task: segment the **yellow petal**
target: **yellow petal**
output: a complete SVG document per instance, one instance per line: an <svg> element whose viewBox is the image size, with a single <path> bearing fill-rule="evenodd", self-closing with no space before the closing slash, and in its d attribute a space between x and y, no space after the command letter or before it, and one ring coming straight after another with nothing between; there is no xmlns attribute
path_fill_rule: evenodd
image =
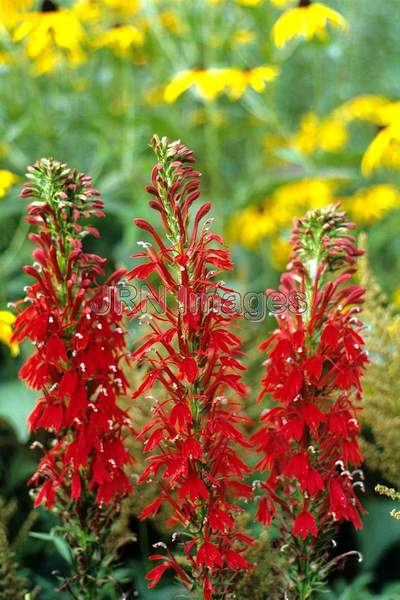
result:
<svg viewBox="0 0 400 600"><path fill-rule="evenodd" d="M11 337L13 332L12 325L14 324L16 317L11 312L7 311L0 311L0 341L9 347L11 352L12 356L17 356L19 352L19 346L15 343L11 343Z"/></svg>
<svg viewBox="0 0 400 600"><path fill-rule="evenodd" d="M18 181L18 177L13 173L7 170L0 170L0 198L2 198L6 193L11 186Z"/></svg>
<svg viewBox="0 0 400 600"><path fill-rule="evenodd" d="M166 87L164 91L164 100L168 103L172 103L176 101L178 97L186 91L194 84L194 78L195 70L186 70L176 74Z"/></svg>
<svg viewBox="0 0 400 600"><path fill-rule="evenodd" d="M363 157L361 164L361 170L364 176L370 176L382 163L382 158L385 151L389 146L393 140L400 140L400 124L387 127L378 133L367 149Z"/></svg>

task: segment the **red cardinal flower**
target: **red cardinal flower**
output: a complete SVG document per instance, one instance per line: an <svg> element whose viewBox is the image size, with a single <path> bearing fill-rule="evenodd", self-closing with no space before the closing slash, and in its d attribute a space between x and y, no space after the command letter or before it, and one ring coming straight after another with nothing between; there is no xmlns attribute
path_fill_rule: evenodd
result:
<svg viewBox="0 0 400 600"><path fill-rule="evenodd" d="M213 596L216 574L223 569L247 569L249 565L241 555L250 541L238 529L233 516L241 510L237 504L240 497L249 497L252 489L241 481L250 470L236 453L237 447L250 448L239 427L244 420L240 412L240 401L247 391L241 379L242 370L240 340L233 330L233 324L238 315L230 300L232 293L218 277L226 270L232 268L231 257L220 236L210 232L209 203L202 204L192 217L192 205L199 196L199 173L193 169L195 160L191 151L181 143L153 138L153 145L158 161L152 172L150 185L147 189L151 196L150 206L157 211L161 218L164 236L157 234L151 225L139 218L135 225L151 234L153 243L139 242L145 251L135 255L141 262L128 274L131 279L144 279L148 288L151 312L141 316L142 322L148 322L148 330L132 357L134 361L148 364L148 371L133 397L163 388L164 392L158 400L150 396L153 403L153 419L138 436L145 439L145 451L150 453L147 467L140 481L157 477L162 491L161 500L172 507L174 527L191 539L184 549L190 566L188 575L173 562L169 563L183 581L203 591L206 598ZM160 506L154 502L145 509L143 517L152 515ZM152 582L156 581L162 569L152 571Z"/></svg>
<svg viewBox="0 0 400 600"><path fill-rule="evenodd" d="M98 314L94 308L102 305L107 286L118 282L122 273L115 273L103 286L96 281L104 275L104 259L84 251L83 240L89 234L98 236L98 231L86 224L88 217L103 217L103 204L89 177L56 161L43 159L28 169L29 182L25 184L22 197L32 199L26 220L34 227L29 239L35 244L33 266L26 267L25 272L35 280L29 287L24 301L19 303L14 338L17 343L29 338L35 347L34 352L20 370L20 377L32 388L41 391L41 398L29 418L30 430L45 429L51 433L56 443L43 457L30 483L40 488L35 504L46 503L50 508L56 501L58 492L79 504L84 490L93 492L98 504L107 503L133 490L123 468L132 460L123 445L124 429L130 425L129 417L117 404L118 398L125 393L127 386L121 363L126 359L125 339L120 316L113 311Z"/></svg>
<svg viewBox="0 0 400 600"><path fill-rule="evenodd" d="M306 311L298 314L290 312L276 316L278 327L260 348L268 354L260 398L269 393L272 397L274 407L262 415L262 428L253 437L261 457L258 467L263 471L268 470L268 478L261 487L266 491L258 511L259 521L268 524L277 512L284 522L293 521L292 534L305 539L309 534L319 541L307 545L307 553L311 558L321 552L340 521L347 520L359 528L362 509L355 492L355 481L350 470L360 465L358 413L361 396L360 379L367 360L363 339L360 334L363 326L358 317L364 290L350 282L359 252L350 231L355 227L348 222L344 213L335 206L311 212L295 222L291 243L293 248L287 272L281 277L281 292L303 294L307 299ZM295 586L308 575L295 569L290 572ZM292 537L282 531L286 543L293 547L293 552L301 552ZM299 569L305 563L298 560Z"/></svg>
<svg viewBox="0 0 400 600"><path fill-rule="evenodd" d="M318 533L318 530L316 522L313 516L307 511L303 511L297 515L293 528L293 534L300 536L304 541L308 535L313 535L311 536L316 537Z"/></svg>

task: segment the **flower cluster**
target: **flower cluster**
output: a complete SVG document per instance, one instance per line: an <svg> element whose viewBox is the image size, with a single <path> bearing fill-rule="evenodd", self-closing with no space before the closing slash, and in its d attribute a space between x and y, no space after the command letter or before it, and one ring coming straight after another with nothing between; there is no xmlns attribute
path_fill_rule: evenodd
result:
<svg viewBox="0 0 400 600"><path fill-rule="evenodd" d="M28 180L20 196L32 199L26 220L35 228L29 237L36 247L32 253L36 263L23 269L35 282L27 288L26 298L19 303L13 341L19 343L28 338L36 349L20 369L20 376L33 390L40 390L42 395L29 418L31 431L43 429L52 433L54 440L51 449L45 453L31 482L40 488L34 505L45 502L50 509L59 495L77 502L95 492L97 504L108 503L115 498L133 490L123 468L131 461L123 443L123 429L130 426L127 414L117 406L117 398L125 392L126 382L122 369L122 361L126 355L124 331L120 326L120 316L111 311L106 314L96 314L96 306L102 301L103 289L96 279L104 275L105 259L83 251L83 238L89 234L99 236L98 231L84 222L91 216L103 217L103 204L97 191L93 189L90 178L54 160L43 159L28 169ZM118 281L122 274L116 271L106 284Z"/></svg>
<svg viewBox="0 0 400 600"><path fill-rule="evenodd" d="M362 324L358 318L363 295L362 287L350 283L357 257L361 254L350 234L354 224L347 222L345 213L339 211L337 206L317 209L296 222L291 240L293 248L288 270L281 278L281 291L303 292L307 299L307 310L302 314L282 314L277 316L278 327L260 349L269 352L260 397L270 393L275 405L263 412L261 428L253 438L262 456L258 466L263 471L268 470L268 478L260 485L265 492L257 511L259 520L268 525L275 516L280 518L283 537L299 558L294 568L293 578L301 598L308 598L323 570L309 568L310 559L323 557L329 541L341 521L351 521L355 527L361 527L360 514L362 508L355 492L357 486L363 487L356 477L361 458L358 444L359 428L358 415L361 392L360 377L367 360L360 331Z"/></svg>
<svg viewBox="0 0 400 600"><path fill-rule="evenodd" d="M246 569L251 567L242 555L251 540L239 530L235 522L235 515L239 512L238 499L251 497L252 489L242 481L250 470L235 452L235 445L247 449L249 444L237 427L244 419L240 414L240 400L247 392L241 380L240 339L232 332L232 325L237 315L223 281L217 279L218 275L232 267L230 254L222 245L223 239L209 230L210 219L204 220L210 209L210 203L202 204L194 215L193 224L189 224L191 206L199 196L199 173L193 169L194 158L191 151L179 142L168 143L167 139L153 138L153 145L158 161L152 172L151 184L147 189L151 196L150 206L160 214L165 235L163 240L149 223L141 219L136 219L136 225L152 235L153 243L140 242L144 250L134 257L142 261L128 274L131 279L145 280L154 311L140 317L150 328L131 357L138 363L147 363L149 370L132 397L150 393L154 386L160 398L148 397L153 403L153 417L138 436L145 439L144 451L150 454L141 482L157 478L160 488L160 496L143 511L142 519L156 514L162 503L169 504L173 512L171 523L186 540L184 547L185 565L179 562L167 548L167 554L155 554L151 558L162 562L147 575L151 588L157 583L165 570L171 567L190 589L202 588L205 599L211 598L223 569ZM131 314L137 314L143 306L140 302ZM168 293L162 294L156 280Z"/></svg>

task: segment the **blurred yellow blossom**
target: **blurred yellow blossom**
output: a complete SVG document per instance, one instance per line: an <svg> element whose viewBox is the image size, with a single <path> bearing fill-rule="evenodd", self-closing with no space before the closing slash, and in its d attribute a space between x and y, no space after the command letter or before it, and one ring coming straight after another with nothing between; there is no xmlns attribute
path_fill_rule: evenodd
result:
<svg viewBox="0 0 400 600"><path fill-rule="evenodd" d="M370 122L376 125L378 129L375 137L368 147L363 157L361 164L361 170L364 176L369 176L380 167L385 166L397 169L400 169L400 101L391 101L382 96L368 95L356 97L348 101L334 111L332 115L343 122L348 123L355 119Z"/></svg>
<svg viewBox="0 0 400 600"><path fill-rule="evenodd" d="M229 97L235 100L241 97L249 86L258 93L262 93L266 88L266 84L275 80L279 74L279 70L277 67L265 65L262 65L248 70L230 69L227 75L227 88Z"/></svg>
<svg viewBox="0 0 400 600"><path fill-rule="evenodd" d="M271 255L270 257L272 266L277 270L283 270L287 264L291 248L288 240L280 237L278 237L271 240L270 249L271 247Z"/></svg>
<svg viewBox="0 0 400 600"><path fill-rule="evenodd" d="M9 311L0 310L0 342L8 346L11 352L12 356L17 356L19 353L19 346L15 343L11 343L11 338L13 331L12 326L17 318Z"/></svg>
<svg viewBox="0 0 400 600"><path fill-rule="evenodd" d="M14 26L15 24L20 18L23 12L24 12L30 9L33 3L33 0L0 0L0 25L3 25L8 28Z"/></svg>
<svg viewBox="0 0 400 600"><path fill-rule="evenodd" d="M282 231L290 227L294 217L302 215L307 210L325 206L335 200L334 192L337 185L337 181L314 178L283 185L275 190L271 196L265 199L260 206L250 206L234 216L228 227L228 237L248 247L256 247L263 238L277 236Z"/></svg>
<svg viewBox="0 0 400 600"><path fill-rule="evenodd" d="M184 24L179 16L176 12L169 10L171 11L165 11L160 13L159 17L162 25L165 29L171 33L178 35L182 34L185 29Z"/></svg>
<svg viewBox="0 0 400 600"><path fill-rule="evenodd" d="M281 8L284 7L284 8L292 5L296 3L296 0L270 0L272 3L274 5Z"/></svg>
<svg viewBox="0 0 400 600"><path fill-rule="evenodd" d="M348 138L347 130L343 122L336 118L328 117L324 119L320 119L313 113L308 113L302 118L298 132L290 138L289 145L302 154L309 155L317 150L321 150L327 152L334 152L340 150L346 145Z"/></svg>
<svg viewBox="0 0 400 600"><path fill-rule="evenodd" d="M204 70L198 69L194 69L182 71L176 74L166 87L164 93L164 98L167 103L171 103L176 101L178 97L193 86L195 86L196 90L201 97L210 101L215 100L217 96L223 92L225 88L225 77L226 69L218 68Z"/></svg>
<svg viewBox="0 0 400 600"><path fill-rule="evenodd" d="M4 197L8 190L12 185L18 181L18 177L13 173L7 170L1 170L0 168L0 198Z"/></svg>
<svg viewBox="0 0 400 600"><path fill-rule="evenodd" d="M7 53L1 50L0 51L0 65L5 65L9 63L9 57Z"/></svg>
<svg viewBox="0 0 400 600"><path fill-rule="evenodd" d="M221 94L226 92L231 99L235 100L242 96L249 86L259 93L265 90L266 82L273 81L279 74L278 68L270 66L263 65L252 69L246 70L242 70L234 68L222 68L198 69L186 70L178 73L165 88L164 98L167 103L175 102L178 97L193 86L201 97L208 101L213 101Z"/></svg>
<svg viewBox="0 0 400 600"><path fill-rule="evenodd" d="M397 308L400 310L400 287L397 287L394 292L393 295L393 301Z"/></svg>
<svg viewBox="0 0 400 600"><path fill-rule="evenodd" d="M139 11L140 7L140 0L99 0L99 5L102 5L107 8L125 15L128 16L136 15Z"/></svg>
<svg viewBox="0 0 400 600"><path fill-rule="evenodd" d="M248 44L252 42L256 39L256 35L253 31L245 29L244 29L236 31L233 35L232 40L233 44L238 45L244 45Z"/></svg>
<svg viewBox="0 0 400 600"><path fill-rule="evenodd" d="M239 4L245 6L256 6L262 3L264 1L262 0L234 0Z"/></svg>
<svg viewBox="0 0 400 600"><path fill-rule="evenodd" d="M349 212L354 220L360 224L367 224L382 219L390 210L400 209L400 194L395 186L388 184L377 184L366 188L359 189L353 196L341 200L344 209Z"/></svg>
<svg viewBox="0 0 400 600"><path fill-rule="evenodd" d="M103 33L95 40L94 45L97 48L107 47L113 50L120 55L126 55L129 50L132 46L142 46L144 42L144 34L139 29L132 25L126 24L128 25L119 25L115 26Z"/></svg>
<svg viewBox="0 0 400 600"><path fill-rule="evenodd" d="M367 121L378 124L381 123L381 110L390 103L385 97L373 95L361 95L349 100L335 110L332 114L333 117L338 119L347 123L355 119L360 120Z"/></svg>
<svg viewBox="0 0 400 600"><path fill-rule="evenodd" d="M368 147L363 157L361 164L361 170L364 176L369 176L381 166L388 166L394 168L400 168L400 120L381 129Z"/></svg>
<svg viewBox="0 0 400 600"><path fill-rule="evenodd" d="M301 0L298 7L288 9L280 16L274 25L272 33L274 41L277 47L281 48L289 41L300 36L309 40L315 37L322 39L326 39L326 31L328 24L334 27L344 30L348 28L348 23L341 14L325 5L321 3L311 3L307 0Z"/></svg>
<svg viewBox="0 0 400 600"><path fill-rule="evenodd" d="M100 6L98 2L96 4L95 0L79 0L70 8L81 22L94 22L99 20L101 16Z"/></svg>
<svg viewBox="0 0 400 600"><path fill-rule="evenodd" d="M84 59L84 54L81 45L84 40L84 32L79 20L72 10L57 8L48 0L48 7L45 11L26 13L14 33L13 40L17 42L26 39L26 48L28 56L33 60L38 74L52 71L65 54L69 63L73 65L79 65Z"/></svg>

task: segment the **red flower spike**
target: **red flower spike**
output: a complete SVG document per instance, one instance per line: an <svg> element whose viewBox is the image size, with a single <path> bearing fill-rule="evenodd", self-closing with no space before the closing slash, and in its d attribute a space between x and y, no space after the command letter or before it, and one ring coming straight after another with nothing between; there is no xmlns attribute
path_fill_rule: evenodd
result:
<svg viewBox="0 0 400 600"><path fill-rule="evenodd" d="M268 525L276 514L286 523L292 522L291 534L282 529L283 542L290 546L292 554L305 552L293 536L307 539L307 557L321 559L322 548L329 549L332 534L342 520L351 521L355 527L361 526L360 515L363 510L355 493L351 470L359 466L362 460L359 449L358 402L361 396L360 379L367 361L361 330L363 325L357 318L363 298L363 288L348 283L355 271L356 258L361 255L350 232L354 226L347 222L346 215L335 206L313 211L295 222L291 242L293 248L287 272L281 278L281 292L303 293L307 300L306 311L300 314L289 312L277 316L278 328L261 346L261 351L269 354L260 397L271 394L274 405L262 418L262 427L252 438L261 456L258 468L268 471L268 478L262 486L265 491L258 508L258 520ZM305 564L302 559L294 562L290 574L295 586L307 578L307 572L297 571Z"/></svg>
<svg viewBox="0 0 400 600"><path fill-rule="evenodd" d="M42 396L28 419L32 431L42 428L53 434L56 443L44 456L30 482L39 489L34 506L44 503L50 508L57 501L58 490L62 491L62 497L80 503L84 485L94 492L93 503L115 503L118 498L133 491L124 469L131 459L123 447L123 430L129 423L128 415L117 406L117 398L125 393L126 383L120 364L126 353L121 316L110 310L107 314L94 314L93 306L99 305L107 289L97 282L98 276L104 275L104 259L84 252L82 242L86 235L98 235L97 230L84 223L89 216L103 216L99 193L91 187L91 178L51 159L43 159L27 169L29 180L20 196L33 200L28 208L28 220L36 229L29 237L36 246L33 255L38 264L24 269L35 280L28 290L25 303L20 303L13 340L19 343L28 338L37 349L20 369L20 376L31 388L42 391ZM117 282L123 273L118 272L109 280Z"/></svg>
<svg viewBox="0 0 400 600"><path fill-rule="evenodd" d="M149 204L160 214L164 237L160 235L142 219L136 220L137 226L151 234L155 246L140 242L145 251L136 256L141 262L130 272L129 277L150 277L149 290L156 287L156 280L166 288L169 300L167 309L164 298L152 295L152 314L142 317L149 322L149 331L132 354L132 359L149 367L133 398L162 386L166 392L160 401L154 400L153 419L140 435L146 438L145 451L149 452L148 466L140 481L157 478L163 490L160 500L152 503L144 510L142 517L154 515L161 503L168 503L172 507L174 528L184 532L186 543L183 550L189 566L187 572L171 562L171 554L165 557L165 564L150 573L153 586L168 562L183 582L203 593L205 598L213 598L219 573L224 569L246 569L251 567L241 555L251 541L236 527L235 514L240 510L236 502L242 497L251 497L251 488L242 482L249 469L236 454L235 447L250 448L249 444L237 427L244 421L240 414L240 400L248 392L241 380L240 340L230 329L238 315L226 299L233 294L218 281L219 274L232 267L230 255L221 238L210 232L206 217L211 208L209 203L203 204L196 212L191 226L191 206L199 195L199 173L193 170L195 160L191 151L181 143L153 138L153 145L158 161L151 174L152 185L147 188L152 197Z"/></svg>

